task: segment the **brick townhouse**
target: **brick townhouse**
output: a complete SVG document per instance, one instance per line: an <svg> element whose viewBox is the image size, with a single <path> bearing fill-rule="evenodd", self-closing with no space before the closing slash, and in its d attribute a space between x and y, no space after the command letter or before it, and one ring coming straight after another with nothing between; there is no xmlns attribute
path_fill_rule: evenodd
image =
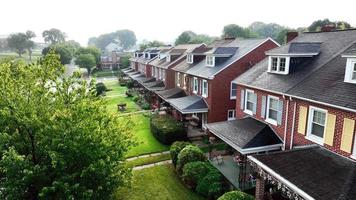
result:
<svg viewBox="0 0 356 200"><path fill-rule="evenodd" d="M237 88L236 93L238 97L236 103L236 121L213 123L208 125L209 131L216 136L231 145L238 151L248 157L249 162L257 175L256 186L256 199L352 199L356 199L356 145L355 138L356 102L356 30L344 30L346 31L309 32L298 35L293 33L289 35L287 44L266 52L268 57L240 76L232 82L232 89ZM281 150L266 148L266 142L259 141L254 148L262 151L245 151L245 143L254 143L258 138L269 137L276 135L282 142ZM246 122L253 121L255 125L246 130ZM258 125L264 126L267 130L256 132ZM261 152L270 152L263 154L255 154Z"/></svg>
<svg viewBox="0 0 356 200"><path fill-rule="evenodd" d="M256 63L265 58L264 52L278 46L276 42L269 38L265 39L229 39L225 39L216 41L211 45L207 47L202 46L193 50L188 53L184 62L181 62L172 68L175 73L175 89L176 91L183 90L186 96L178 98L170 98L165 100L174 108L173 114L177 119L192 121L192 125L205 128L205 124L218 121L224 121L235 117L235 98L230 96L230 85L232 80L250 68ZM164 99L165 92L170 93L162 90L161 95Z"/></svg>

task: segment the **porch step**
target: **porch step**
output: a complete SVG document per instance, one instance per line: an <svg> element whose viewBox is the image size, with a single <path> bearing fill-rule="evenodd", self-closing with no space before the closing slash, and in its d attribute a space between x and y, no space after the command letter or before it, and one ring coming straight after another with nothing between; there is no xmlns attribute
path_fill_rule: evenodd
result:
<svg viewBox="0 0 356 200"><path fill-rule="evenodd" d="M193 137L189 137L189 139L191 142L198 141L202 141L203 140L203 136L197 136Z"/></svg>

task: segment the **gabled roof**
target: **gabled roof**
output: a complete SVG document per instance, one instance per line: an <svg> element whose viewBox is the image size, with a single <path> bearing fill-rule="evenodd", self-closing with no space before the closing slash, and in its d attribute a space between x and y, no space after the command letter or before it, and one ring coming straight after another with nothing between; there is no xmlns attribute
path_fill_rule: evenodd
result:
<svg viewBox="0 0 356 200"><path fill-rule="evenodd" d="M211 50L212 51L207 52L207 54L211 53L211 54L219 56L220 55L230 55L230 56L235 54L238 48L239 47L218 47Z"/></svg>
<svg viewBox="0 0 356 200"><path fill-rule="evenodd" d="M279 182L281 182L306 199L325 200L352 200L356 199L356 163L321 147L315 147L304 148L265 154L249 156L249 159L256 164Z"/></svg>
<svg viewBox="0 0 356 200"><path fill-rule="evenodd" d="M186 71L185 73L195 76L211 79L217 74L228 67L235 62L257 47L265 42L270 39L249 39L241 40L237 39L233 41L228 43L223 46L215 46L215 48L220 47L234 47L232 48L228 48L229 50L236 49L235 54L234 54L222 62L217 63L216 62L214 67L207 67L206 65L206 61L205 59L200 62L196 64L191 68Z"/></svg>
<svg viewBox="0 0 356 200"><path fill-rule="evenodd" d="M203 113L208 112L208 106L205 101L202 97L195 95L191 95L193 96L187 96L185 97L168 99L167 102L180 112L183 114L196 113Z"/></svg>
<svg viewBox="0 0 356 200"><path fill-rule="evenodd" d="M249 117L250 118L245 118L236 120L220 122L212 123L207 124L208 130L218 137L243 154L258 153L256 152L275 150L279 150L282 144L282 142L274 132L268 125Z"/></svg>
<svg viewBox="0 0 356 200"><path fill-rule="evenodd" d="M350 30L346 31L327 32L307 33L303 33L291 42L316 42L321 43L320 48L320 54L309 59L309 61L300 66L290 74L286 75L281 75L272 73L268 73L268 58L263 60L238 77L234 81L235 83L277 93L286 93L299 84L304 81L316 71L330 62L351 46L356 40L356 30ZM282 48L289 48L290 43L281 47Z"/></svg>

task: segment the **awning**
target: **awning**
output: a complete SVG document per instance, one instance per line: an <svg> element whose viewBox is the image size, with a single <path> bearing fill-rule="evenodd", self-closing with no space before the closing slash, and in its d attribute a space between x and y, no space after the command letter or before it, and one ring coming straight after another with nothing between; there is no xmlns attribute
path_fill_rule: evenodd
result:
<svg viewBox="0 0 356 200"><path fill-rule="evenodd" d="M204 113L208 112L208 106L203 98L195 95L191 95L193 96L187 96L185 97L168 99L167 102L180 112L183 114L200 113Z"/></svg>
<svg viewBox="0 0 356 200"><path fill-rule="evenodd" d="M142 84L145 88L151 91L157 91L164 90L165 88L164 82L159 80L157 80L155 81L143 83Z"/></svg>
<svg viewBox="0 0 356 200"><path fill-rule="evenodd" d="M127 75L131 77L134 75L140 74L140 72L136 71L132 72L127 73Z"/></svg>
<svg viewBox="0 0 356 200"><path fill-rule="evenodd" d="M131 68L127 68L129 69L123 69L122 72L126 74L132 72L136 71L135 70Z"/></svg>
<svg viewBox="0 0 356 200"><path fill-rule="evenodd" d="M324 200L329 199L342 200L351 200L356 199L356 162L336 154L319 146L310 146L307 147L284 151L267 154L248 156L249 160L256 170L259 175L278 187L283 189L290 195L292 199L307 199Z"/></svg>
<svg viewBox="0 0 356 200"><path fill-rule="evenodd" d="M137 81L137 80L145 77L145 75L140 73L141 74L133 75L131 77L132 79Z"/></svg>
<svg viewBox="0 0 356 200"><path fill-rule="evenodd" d="M155 81L156 79L153 77L148 78L146 77L140 77L142 78L138 78L137 81L142 84L142 83L146 83Z"/></svg>
<svg viewBox="0 0 356 200"><path fill-rule="evenodd" d="M211 133L218 137L225 142L238 151L242 154L248 154L269 151L276 150L280 150L282 144L281 140L268 125L261 122L255 119L249 117L249 118L240 119L236 120L213 123L207 124L207 127Z"/></svg>
<svg viewBox="0 0 356 200"><path fill-rule="evenodd" d="M183 97L187 95L186 94L184 90L179 88L172 88L174 89L165 90L157 92L155 93L163 99L177 98Z"/></svg>

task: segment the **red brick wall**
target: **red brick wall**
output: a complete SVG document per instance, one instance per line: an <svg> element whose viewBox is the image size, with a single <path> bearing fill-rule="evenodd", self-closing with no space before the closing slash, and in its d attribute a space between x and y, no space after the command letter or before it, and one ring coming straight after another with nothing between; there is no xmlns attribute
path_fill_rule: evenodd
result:
<svg viewBox="0 0 356 200"><path fill-rule="evenodd" d="M231 81L252 67L257 63L266 57L265 52L278 46L270 40L268 41L261 45L257 48L242 58L238 61L229 66L229 67L218 74L215 77L212 81L209 81L209 104L208 123L227 120L227 113L229 109L235 109L236 100L230 100L230 89Z"/></svg>
<svg viewBox="0 0 356 200"><path fill-rule="evenodd" d="M296 114L295 127L293 139L293 145L296 146L311 144L313 144L313 142L305 138L305 136L299 133L298 134L299 111L299 107L302 106L308 107L308 112L309 110L309 106L312 106L320 108L327 110L328 113L336 115L336 120L335 131L334 135L333 146L330 146L324 143L324 147L328 148L328 149L341 155L349 157L352 154L340 150L343 128L344 118L348 118L351 119L356 120L356 113L349 112L334 108L330 107L301 100L297 99L295 99L295 101L297 105Z"/></svg>
<svg viewBox="0 0 356 200"><path fill-rule="evenodd" d="M150 64L146 64L145 68L146 70L145 69L146 72L145 73L146 77L149 77L147 78L152 77L152 66Z"/></svg>

